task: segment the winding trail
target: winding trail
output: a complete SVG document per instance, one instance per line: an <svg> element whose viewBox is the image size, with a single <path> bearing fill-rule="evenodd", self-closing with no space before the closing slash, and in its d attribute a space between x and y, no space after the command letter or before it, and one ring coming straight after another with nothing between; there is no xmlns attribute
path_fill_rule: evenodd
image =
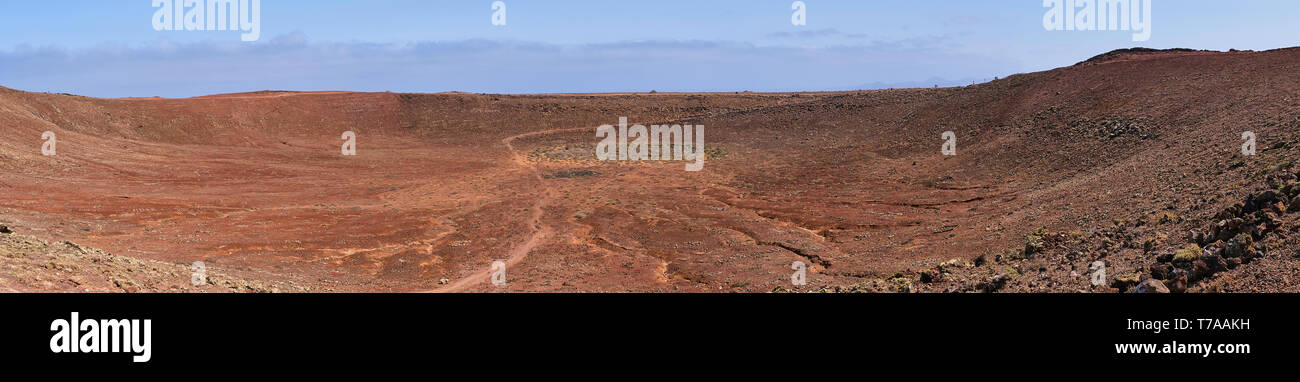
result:
<svg viewBox="0 0 1300 382"><path fill-rule="evenodd" d="M567 128L538 131L515 135L506 138L501 141L510 151L515 163L531 170L542 189L542 195L531 207L532 212L528 223L532 231L531 235L521 244L508 251L505 261L507 271L521 261L547 237L553 233L553 228L542 222L543 209L553 197L551 191L545 184L541 171L534 165L528 162L524 156L513 146L513 142L521 138L566 132L595 131L595 126L586 128ZM440 288L422 292L425 293L449 293L460 292L475 285L488 281L491 275L492 269L488 268L469 275Z"/></svg>
<svg viewBox="0 0 1300 382"><path fill-rule="evenodd" d="M505 260L507 275L513 266L521 261L547 237L553 233L553 228L542 222L543 209L552 198L551 190L546 185L540 169L528 162L524 155L517 150L513 144L517 139L552 134L587 131L594 132L598 127L581 127L544 130L519 134L507 137L501 141L511 153L515 163L531 170L542 189L542 196L533 204L528 225L532 228L532 234L521 244L513 248L508 252ZM456 293L488 281L493 271L488 267L438 288L417 293ZM745 112L783 105L766 105L736 110L730 110L683 117L674 120L694 119ZM795 104L813 102L819 99L806 100Z"/></svg>

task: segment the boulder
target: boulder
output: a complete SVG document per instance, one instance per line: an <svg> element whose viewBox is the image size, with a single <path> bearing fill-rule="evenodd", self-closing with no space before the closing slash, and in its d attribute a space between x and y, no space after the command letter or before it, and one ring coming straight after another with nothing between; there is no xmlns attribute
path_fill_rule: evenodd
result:
<svg viewBox="0 0 1300 382"><path fill-rule="evenodd" d="M975 266L969 262L959 259L955 259L955 258L939 264L936 268L936 270L942 273L951 273L959 269L966 269Z"/></svg>
<svg viewBox="0 0 1300 382"><path fill-rule="evenodd" d="M1249 257L1250 252L1254 252L1252 248L1253 242L1253 237L1246 234L1239 234L1230 241L1224 248L1223 255L1229 258L1236 258Z"/></svg>
<svg viewBox="0 0 1300 382"><path fill-rule="evenodd" d="M928 284L934 283L940 281L942 278L942 274L940 271L931 269L932 270L926 270L919 272L919 281L923 283Z"/></svg>
<svg viewBox="0 0 1300 382"><path fill-rule="evenodd" d="M1266 190L1255 196L1254 201L1257 206L1267 206L1275 203L1281 199L1282 195L1276 191L1272 190Z"/></svg>
<svg viewBox="0 0 1300 382"><path fill-rule="evenodd" d="M1167 294L1172 292L1161 281L1154 279L1147 279L1136 286L1130 293L1143 294Z"/></svg>
<svg viewBox="0 0 1300 382"><path fill-rule="evenodd" d="M1173 293L1184 293L1191 284L1187 271L1180 269L1176 269L1170 281L1169 280L1165 281L1165 286Z"/></svg>
<svg viewBox="0 0 1300 382"><path fill-rule="evenodd" d="M1216 255L1208 255L1202 260L1206 265L1207 269L1211 275L1228 270L1228 263L1222 256Z"/></svg>
<svg viewBox="0 0 1300 382"><path fill-rule="evenodd" d="M1166 264L1158 264L1151 267L1151 272L1152 276L1158 279L1167 279L1172 278L1174 270L1173 266Z"/></svg>
<svg viewBox="0 0 1300 382"><path fill-rule="evenodd" d="M999 291L1004 288L1011 279L1012 278L1008 275L1004 273L1003 274L999 274L991 279L985 284L985 291L991 293Z"/></svg>

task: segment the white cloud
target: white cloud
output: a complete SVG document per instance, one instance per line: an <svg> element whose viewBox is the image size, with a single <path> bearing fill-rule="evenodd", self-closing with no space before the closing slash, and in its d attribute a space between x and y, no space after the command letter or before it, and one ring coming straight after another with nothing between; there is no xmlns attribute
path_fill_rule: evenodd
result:
<svg viewBox="0 0 1300 382"><path fill-rule="evenodd" d="M771 46L711 41L633 41L603 44L563 45L530 42L476 40L382 44L358 42L311 42L299 32L249 44L234 42L178 43L163 41L143 46L104 45L80 50L23 46L0 54L0 86L36 91L62 92L103 97L148 96L176 97L261 90L339 90L421 92L457 91L507 93L632 91L757 91L854 89L864 84L888 84L928 81L932 78L989 78L1014 65L1000 59L947 52L945 39L938 37L853 45L814 47Z"/></svg>

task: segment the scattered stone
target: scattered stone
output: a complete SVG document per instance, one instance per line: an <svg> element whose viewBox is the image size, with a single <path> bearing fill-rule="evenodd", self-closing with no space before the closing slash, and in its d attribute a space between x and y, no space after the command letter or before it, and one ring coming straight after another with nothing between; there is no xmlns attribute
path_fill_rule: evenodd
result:
<svg viewBox="0 0 1300 382"><path fill-rule="evenodd" d="M1153 277L1157 279L1164 280L1172 278L1174 272L1174 268L1168 264L1158 264L1151 267L1151 273Z"/></svg>
<svg viewBox="0 0 1300 382"><path fill-rule="evenodd" d="M1204 257L1202 262L1210 275L1229 270L1229 266L1227 260L1218 255L1209 255Z"/></svg>
<svg viewBox="0 0 1300 382"><path fill-rule="evenodd" d="M1281 194L1274 190L1267 190L1258 194L1254 199L1255 205L1258 206L1266 206L1274 204L1282 198Z"/></svg>
<svg viewBox="0 0 1300 382"><path fill-rule="evenodd" d="M1094 135L1111 139L1127 136L1132 136L1143 139L1148 139L1152 137L1150 130L1150 122L1144 119L1138 118L1129 118L1117 116L1108 116L1097 119L1084 119L1068 122L1071 127L1077 131L1085 131Z"/></svg>
<svg viewBox="0 0 1300 382"><path fill-rule="evenodd" d="M1210 265L1204 260L1198 260L1192 264L1192 268L1188 276L1189 282L1196 282L1207 278L1214 273L1210 270Z"/></svg>
<svg viewBox="0 0 1300 382"><path fill-rule="evenodd" d="M1136 286L1130 293L1141 294L1166 294L1171 293L1170 289L1161 281L1154 279L1147 279Z"/></svg>
<svg viewBox="0 0 1300 382"><path fill-rule="evenodd" d="M1169 263L1173 261L1174 253L1168 249L1166 249L1157 254L1156 260L1161 263Z"/></svg>
<svg viewBox="0 0 1300 382"><path fill-rule="evenodd" d="M1173 279L1166 285L1172 293L1183 293L1188 288L1189 281L1186 273L1181 270L1175 270Z"/></svg>
<svg viewBox="0 0 1300 382"><path fill-rule="evenodd" d="M1148 224L1153 225L1158 225L1170 223L1177 223L1181 222L1180 216L1171 212L1163 212L1150 216L1148 219Z"/></svg>
<svg viewBox="0 0 1300 382"><path fill-rule="evenodd" d="M1187 237L1189 241L1202 245L1209 244L1211 236L1206 233L1206 231L1195 229L1190 231L1189 230Z"/></svg>
<svg viewBox="0 0 1300 382"><path fill-rule="evenodd" d="M1003 274L999 274L988 281L985 287L985 290L990 293L996 292L1004 288L1009 281L1010 281L1012 277L1004 273Z"/></svg>
<svg viewBox="0 0 1300 382"><path fill-rule="evenodd" d="M1149 253L1163 245L1168 238L1167 235L1162 234L1158 234L1158 235L1151 237L1144 241L1143 246L1144 252ZM1194 234L1193 239L1194 241Z"/></svg>
<svg viewBox="0 0 1300 382"><path fill-rule="evenodd" d="M953 271L960 269L966 269L976 266L969 262L965 261L961 259L952 259L939 264L936 268L939 272L944 273L953 273Z"/></svg>
<svg viewBox="0 0 1300 382"><path fill-rule="evenodd" d="M1230 241L1225 247L1223 252L1225 257L1232 258L1239 258L1248 257L1247 253L1253 243L1253 239L1250 235L1244 234L1239 234Z"/></svg>
<svg viewBox="0 0 1300 382"><path fill-rule="evenodd" d="M0 225L0 234L11 234L13 233L11 229L8 226L4 225Z"/></svg>
<svg viewBox="0 0 1300 382"><path fill-rule="evenodd" d="M926 270L919 273L919 278L920 282L927 284L938 282L942 277L940 272L936 270Z"/></svg>

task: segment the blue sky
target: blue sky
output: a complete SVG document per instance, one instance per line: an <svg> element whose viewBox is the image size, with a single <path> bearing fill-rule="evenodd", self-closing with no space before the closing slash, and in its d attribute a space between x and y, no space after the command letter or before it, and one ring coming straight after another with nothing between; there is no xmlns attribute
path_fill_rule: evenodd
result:
<svg viewBox="0 0 1300 382"><path fill-rule="evenodd" d="M492 0L262 0L260 40L241 43L238 31L155 31L153 0L9 0L0 3L0 86L35 91L62 92L105 97L148 96L178 97L269 89L428 92L455 91L510 93L633 91L758 91L825 90L966 84L1012 74L1066 66L1112 49L1131 47L1262 50L1300 45L1300 2L1289 0L1154 0L1151 40L1135 43L1127 31L1045 31L1043 0L807 0L807 26L791 25L791 0L506 0L507 26L492 26Z"/></svg>

